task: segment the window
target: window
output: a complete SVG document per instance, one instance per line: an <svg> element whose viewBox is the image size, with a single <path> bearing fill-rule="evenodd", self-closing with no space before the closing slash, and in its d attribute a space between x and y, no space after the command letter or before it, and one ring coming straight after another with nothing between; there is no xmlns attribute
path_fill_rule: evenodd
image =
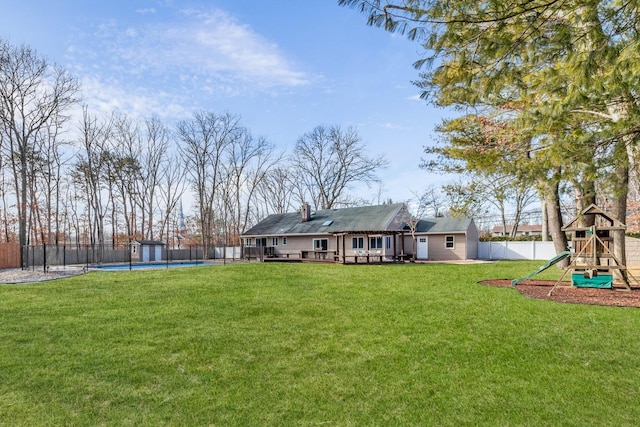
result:
<svg viewBox="0 0 640 427"><path fill-rule="evenodd" d="M455 240L455 236L449 235L447 236L445 236L445 248L448 249L454 249Z"/></svg>
<svg viewBox="0 0 640 427"><path fill-rule="evenodd" d="M273 237L272 240L272 246L278 246L278 239L277 237Z"/></svg>
<svg viewBox="0 0 640 427"><path fill-rule="evenodd" d="M327 251L328 249L328 239L313 239L313 243L314 251Z"/></svg>
<svg viewBox="0 0 640 427"><path fill-rule="evenodd" d="M364 238L362 237L353 237L352 242L352 249L363 249L364 247Z"/></svg>
<svg viewBox="0 0 640 427"><path fill-rule="evenodd" d="M424 237L420 237L422 238L419 238L419 242L422 243L426 243L427 241L428 240Z"/></svg>
<svg viewBox="0 0 640 427"><path fill-rule="evenodd" d="M382 249L382 237L380 236L376 236L378 237L370 237L370 249Z"/></svg>
<svg viewBox="0 0 640 427"><path fill-rule="evenodd" d="M245 241L245 245L247 246L251 246L252 240L251 238L246 238Z"/></svg>
<svg viewBox="0 0 640 427"><path fill-rule="evenodd" d="M282 237L282 245L287 245L287 237Z"/></svg>
<svg viewBox="0 0 640 427"><path fill-rule="evenodd" d="M391 249L392 245L392 240L391 236L386 236L386 249Z"/></svg>

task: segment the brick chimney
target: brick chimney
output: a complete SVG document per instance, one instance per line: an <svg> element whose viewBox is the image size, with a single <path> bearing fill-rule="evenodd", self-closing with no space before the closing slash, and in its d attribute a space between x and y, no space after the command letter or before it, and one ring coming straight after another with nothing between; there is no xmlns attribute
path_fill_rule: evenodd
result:
<svg viewBox="0 0 640 427"><path fill-rule="evenodd" d="M302 222L306 222L310 220L311 218L311 208L309 204L310 203L304 202L301 208L301 218Z"/></svg>

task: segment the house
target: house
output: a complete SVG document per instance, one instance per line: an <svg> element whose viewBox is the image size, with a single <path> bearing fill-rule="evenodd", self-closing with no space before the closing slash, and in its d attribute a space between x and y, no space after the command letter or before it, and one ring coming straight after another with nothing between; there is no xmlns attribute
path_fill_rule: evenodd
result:
<svg viewBox="0 0 640 427"><path fill-rule="evenodd" d="M538 224L524 224L517 227L515 238L516 237L521 236L525 236L542 235L542 225ZM496 237L505 236L510 236L512 231L513 225L507 225L506 229L502 226L494 226L492 230L492 236Z"/></svg>
<svg viewBox="0 0 640 427"><path fill-rule="evenodd" d="M413 256L413 246L420 247L419 255L425 255L424 259L466 259L470 256L477 257L478 234L472 220L460 222L449 218L439 218L435 220L422 220L417 223L414 233L419 242L415 246L409 224L411 217L404 204L394 204L322 210L312 213L309 205L305 203L299 213L288 213L271 215L244 233L243 240L246 258L271 259L324 260L347 263L407 259ZM447 227L453 227L448 234ZM443 248L437 247L440 241Z"/></svg>

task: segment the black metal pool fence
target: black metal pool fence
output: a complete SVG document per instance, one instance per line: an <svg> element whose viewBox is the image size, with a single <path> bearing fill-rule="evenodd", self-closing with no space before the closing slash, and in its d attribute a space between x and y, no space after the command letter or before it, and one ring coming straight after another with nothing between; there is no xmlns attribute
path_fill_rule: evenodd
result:
<svg viewBox="0 0 640 427"><path fill-rule="evenodd" d="M119 245L120 246L108 245L27 245L22 247L23 269L49 268L55 266L62 267L72 265L84 265L88 267L95 264L132 263L132 252L129 244ZM191 245L181 248L162 249L161 260L155 261L188 261L224 259L236 260L241 258L241 247L210 247L206 255L202 245Z"/></svg>

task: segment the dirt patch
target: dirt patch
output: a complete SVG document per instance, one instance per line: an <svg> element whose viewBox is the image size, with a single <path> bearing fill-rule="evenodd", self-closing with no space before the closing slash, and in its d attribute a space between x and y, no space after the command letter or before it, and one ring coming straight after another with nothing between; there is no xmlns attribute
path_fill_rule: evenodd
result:
<svg viewBox="0 0 640 427"><path fill-rule="evenodd" d="M548 300L566 303L585 304L609 306L632 307L640 308L640 287L632 287L631 291L626 290L622 285L614 285L613 289L582 288L571 286L570 282L563 282L554 288L551 297L549 293L557 282L555 281L539 280L526 280L518 283L514 288L524 295L531 298L543 300ZM511 287L511 279L496 279L492 280L486 280L477 282L482 285L504 287Z"/></svg>

